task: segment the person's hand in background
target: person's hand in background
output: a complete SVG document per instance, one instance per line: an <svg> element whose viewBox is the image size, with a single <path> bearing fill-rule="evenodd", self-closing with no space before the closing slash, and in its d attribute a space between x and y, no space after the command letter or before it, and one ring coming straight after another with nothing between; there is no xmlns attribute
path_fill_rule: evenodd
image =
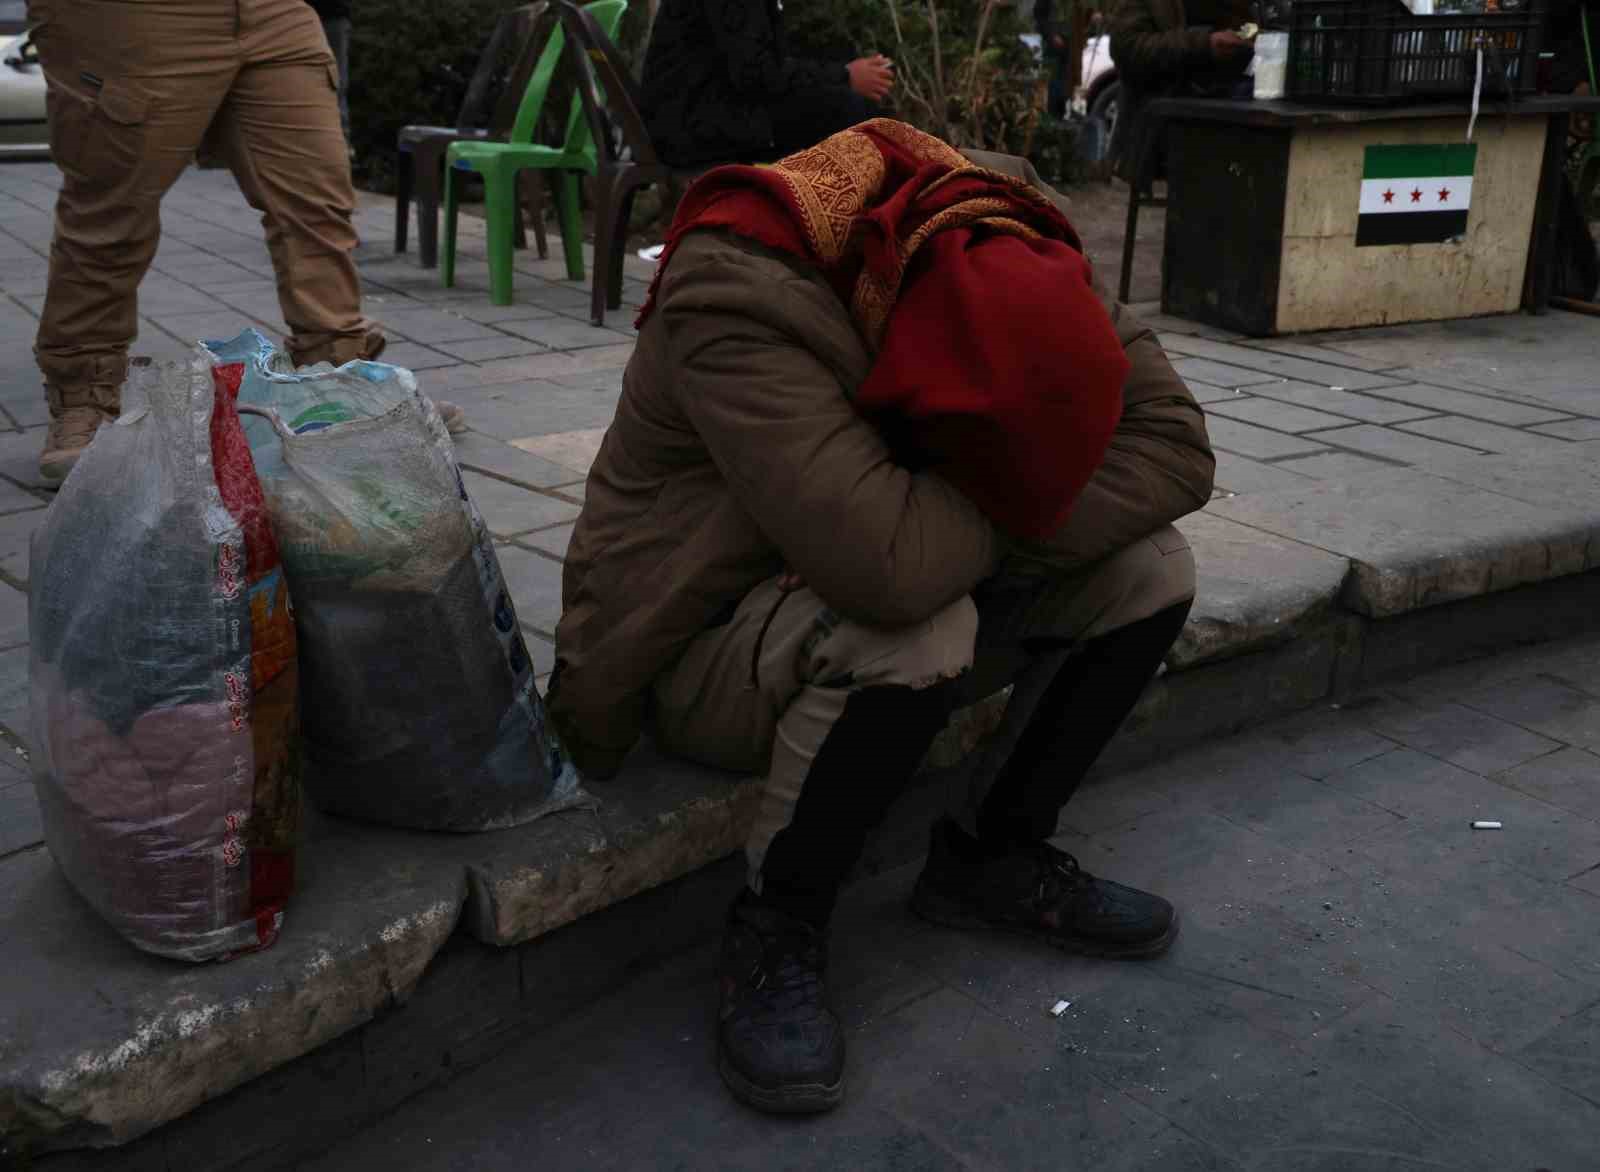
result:
<svg viewBox="0 0 1600 1172"><path fill-rule="evenodd" d="M847 67L851 89L860 96L874 102L881 102L894 87L893 61L880 54L851 61Z"/></svg>
<svg viewBox="0 0 1600 1172"><path fill-rule="evenodd" d="M1219 30L1210 34L1210 46L1212 57L1219 62L1232 60L1250 51L1252 47L1250 42L1233 30Z"/></svg>

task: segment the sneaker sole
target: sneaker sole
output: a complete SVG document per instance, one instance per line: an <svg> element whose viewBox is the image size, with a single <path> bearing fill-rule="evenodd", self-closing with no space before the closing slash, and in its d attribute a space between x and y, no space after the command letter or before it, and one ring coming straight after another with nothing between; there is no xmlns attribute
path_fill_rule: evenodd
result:
<svg viewBox="0 0 1600 1172"><path fill-rule="evenodd" d="M914 915L936 925L967 930L982 929L1016 935L1045 942L1061 951L1076 955L1112 959L1148 959L1166 953L1179 933L1180 919L1176 910L1166 932L1150 941L1127 945L1117 945L1054 933L1047 930L990 921L975 914L962 904L919 887L914 890L910 905Z"/></svg>
<svg viewBox="0 0 1600 1172"><path fill-rule="evenodd" d="M762 1087L745 1078L719 1053L717 1069L722 1080L734 1097L748 1106L766 1113L786 1115L818 1114L834 1109L843 1100L844 1077L832 1084L815 1083L776 1088Z"/></svg>

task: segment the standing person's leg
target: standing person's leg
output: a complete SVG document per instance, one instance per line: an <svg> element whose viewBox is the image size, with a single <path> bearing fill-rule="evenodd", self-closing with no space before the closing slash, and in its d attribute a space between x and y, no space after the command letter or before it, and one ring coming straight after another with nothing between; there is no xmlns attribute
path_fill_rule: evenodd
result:
<svg viewBox="0 0 1600 1172"><path fill-rule="evenodd" d="M766 780L747 848L749 886L730 910L722 967L719 1069L729 1088L743 1101L769 1111L798 1112L828 1109L842 1096L844 1045L837 1021L826 1006L822 982L826 925L839 888L859 856L867 834L907 782L948 716L951 682L970 666L978 615L965 598L922 624L894 630L868 628L842 619L807 588L785 594L774 581L751 592L728 622L700 636L655 688L657 734L668 749L722 768L764 772Z"/></svg>
<svg viewBox="0 0 1600 1172"><path fill-rule="evenodd" d="M52 155L63 176L51 248L49 284L35 346L51 417L39 468L48 480L64 478L101 423L118 416L129 347L138 334L137 289L155 254L160 238L159 201L191 161L236 68L228 21L201 0L148 12L149 6L97 0L35 0L29 9L47 82Z"/></svg>
<svg viewBox="0 0 1600 1172"><path fill-rule="evenodd" d="M218 129L218 142L248 202L262 214L267 243L276 274L280 305L290 333L287 346L296 365L377 357L385 342L380 331L362 315L360 281L353 255L358 240L352 224L355 198L345 137L339 120L335 66L315 13L301 0L238 0L243 64L226 99Z"/></svg>
<svg viewBox="0 0 1600 1172"><path fill-rule="evenodd" d="M1049 845L1061 809L1115 734L1182 629L1196 588L1192 555L1182 535L1168 526L1087 569L1061 576L1002 573L979 590L980 631L977 664L963 693L970 699L1014 680L1014 691L999 733L974 766L965 800L949 819L934 827L929 862L918 884L913 906L928 919L959 925L991 924L1038 935L1072 950L1110 955L1148 955L1164 950L1176 932L1176 914L1167 900L1084 874L1071 857Z"/></svg>
<svg viewBox="0 0 1600 1172"><path fill-rule="evenodd" d="M1051 116L1064 119L1067 115L1070 96L1067 92L1065 78L1067 71L1067 54L1050 46L1047 41L1043 53L1049 74L1047 90L1047 111Z"/></svg>

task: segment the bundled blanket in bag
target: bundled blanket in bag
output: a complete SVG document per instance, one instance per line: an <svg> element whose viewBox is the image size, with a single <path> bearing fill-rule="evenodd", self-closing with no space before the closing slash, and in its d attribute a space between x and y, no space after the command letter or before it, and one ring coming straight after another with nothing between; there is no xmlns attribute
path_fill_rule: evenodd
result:
<svg viewBox="0 0 1600 1172"><path fill-rule="evenodd" d="M120 420L101 429L31 539L30 716L35 748L32 763L48 847L69 881L120 934L145 951L187 960L223 959L273 943L293 884L300 797L297 647L279 554L229 387L204 351L185 362L131 370Z"/></svg>
<svg viewBox="0 0 1600 1172"><path fill-rule="evenodd" d="M235 388L293 599L301 659L307 794L325 811L419 829L471 831L510 827L553 811L591 802L574 767L547 728L534 667L488 528L471 501L441 419L408 370L372 361L297 369L259 333L248 330L233 340L209 344Z"/></svg>

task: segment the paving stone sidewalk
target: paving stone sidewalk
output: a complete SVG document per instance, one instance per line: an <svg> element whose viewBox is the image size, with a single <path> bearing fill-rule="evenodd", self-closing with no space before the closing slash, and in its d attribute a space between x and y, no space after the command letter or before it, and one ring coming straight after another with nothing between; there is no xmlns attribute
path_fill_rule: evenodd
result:
<svg viewBox="0 0 1600 1172"><path fill-rule="evenodd" d="M1171 318L1146 306L1180 370L1206 406L1218 455L1218 499L1330 481L1362 481L1396 467L1446 468L1489 452L1537 456L1600 436L1600 329L1593 320L1560 312L1257 342ZM583 481L616 404L650 267L630 258L622 308L599 329L588 322L588 286L565 280L563 262L519 253L515 305L490 306L480 224L464 217L460 277L451 291L411 255L394 255L392 201L364 196L357 223L365 240L360 254L369 314L383 321L393 339L385 359L412 367L429 393L462 404L473 432L457 441L470 488L499 540L501 560L541 673L553 663L553 634L560 610L560 562L583 498ZM20 749L26 744L27 540L49 501L34 467L47 417L30 346L47 285L47 258L58 173L47 163L0 166L0 413L0 856L38 843L40 828ZM134 351L159 359L179 358L200 338L231 336L249 324L279 336L284 330L260 225L226 173L191 170L164 202L162 246L140 293L141 333Z"/></svg>
<svg viewBox="0 0 1600 1172"><path fill-rule="evenodd" d="M842 902L832 955L833 997L849 1028L849 1093L839 1112L816 1121L771 1121L732 1103L712 1069L712 948L691 952L450 1084L428 1092L300 1169L304 1172L444 1172L448 1170L697 1168L1093 1169L1097 1172L1501 1170L1587 1172L1600 1161L1600 649L1598 638L1463 664L1345 704L1306 712L1093 787L1068 804L1058 842L1094 871L1166 892L1181 904L1184 931L1168 956L1144 964L1073 959L1010 937L958 933L921 925L903 906L916 868L896 870L850 890ZM1500 831L1473 831L1472 819L1500 820Z"/></svg>

